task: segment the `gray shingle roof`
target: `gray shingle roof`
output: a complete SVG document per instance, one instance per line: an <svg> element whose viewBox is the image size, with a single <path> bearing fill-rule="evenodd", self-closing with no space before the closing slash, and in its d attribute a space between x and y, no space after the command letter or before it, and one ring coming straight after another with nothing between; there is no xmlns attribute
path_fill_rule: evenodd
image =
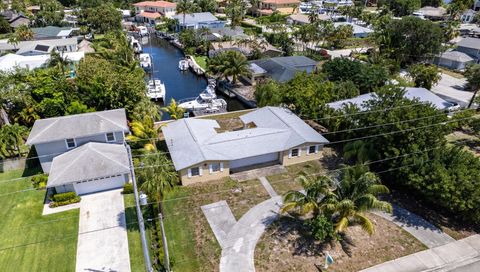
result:
<svg viewBox="0 0 480 272"><path fill-rule="evenodd" d="M283 151L305 143L328 143L328 140L314 130L293 113L286 109L275 107L265 107L239 117L245 123L253 122L257 127L236 131L217 133L215 128L219 128L218 122L212 120L187 118L170 123L162 128L165 139L176 170L180 170L205 161L227 161Z"/></svg>
<svg viewBox="0 0 480 272"><path fill-rule="evenodd" d="M74 182L129 173L129 161L127 151L124 145L120 144L116 144L98 143L90 142L61 155L58 156L53 159L47 184L47 187L51 187L74 183Z"/></svg>
<svg viewBox="0 0 480 272"><path fill-rule="evenodd" d="M480 50L480 39L476 38L472 38L468 37L466 38L464 38L457 43L457 46L460 47L471 48L475 49Z"/></svg>
<svg viewBox="0 0 480 272"><path fill-rule="evenodd" d="M253 63L257 65L266 70L269 76L273 79L279 82L285 82L293 78L297 72L301 72L305 71L309 73L314 71L317 64L317 62L307 57L303 56L290 56L286 57L278 57L267 59L263 59L251 61Z"/></svg>
<svg viewBox="0 0 480 272"><path fill-rule="evenodd" d="M65 139L71 138L75 138L94 135L102 133L123 131L128 133L129 129L127 123L126 114L124 109L117 109L105 111L80 114L36 120L28 138L26 144L31 145Z"/></svg>
<svg viewBox="0 0 480 272"><path fill-rule="evenodd" d="M431 103L433 107L442 110L452 106L452 104L441 98L432 92L424 88L417 88L409 87L405 89L405 93L404 97L412 100L416 98L419 99L420 102ZM349 99L332 102L327 104L330 108L335 109L340 109L348 104L352 104L357 106L361 111L367 110L364 103L367 101L378 98L374 92L365 94Z"/></svg>
<svg viewBox="0 0 480 272"><path fill-rule="evenodd" d="M462 52L456 51L446 51L448 52L444 52L440 57L440 58L454 61L461 62L467 62L474 61L474 59L468 55Z"/></svg>

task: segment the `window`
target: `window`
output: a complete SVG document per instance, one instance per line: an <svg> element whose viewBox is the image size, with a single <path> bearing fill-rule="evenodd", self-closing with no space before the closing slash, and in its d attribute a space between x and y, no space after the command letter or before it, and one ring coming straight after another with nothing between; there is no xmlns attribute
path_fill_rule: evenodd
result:
<svg viewBox="0 0 480 272"><path fill-rule="evenodd" d="M111 133L106 133L106 141L109 142L113 142L115 141L115 137L114 133L110 132Z"/></svg>
<svg viewBox="0 0 480 272"><path fill-rule="evenodd" d="M291 157L298 157L299 155L299 150L297 147L296 149L292 149L291 152Z"/></svg>
<svg viewBox="0 0 480 272"><path fill-rule="evenodd" d="M317 152L317 148L316 145L312 145L314 146L309 146L308 149L308 154L313 154Z"/></svg>
<svg viewBox="0 0 480 272"><path fill-rule="evenodd" d="M199 167L193 167L195 168L191 168L190 171L190 176L198 176L200 175L200 171Z"/></svg>
<svg viewBox="0 0 480 272"><path fill-rule="evenodd" d="M75 148L76 146L76 144L75 139L72 138L64 140L66 141L67 149Z"/></svg>
<svg viewBox="0 0 480 272"><path fill-rule="evenodd" d="M218 163L218 162L216 163L211 163L210 166L210 173L219 172L219 171L222 172L223 170L223 164L222 162Z"/></svg>

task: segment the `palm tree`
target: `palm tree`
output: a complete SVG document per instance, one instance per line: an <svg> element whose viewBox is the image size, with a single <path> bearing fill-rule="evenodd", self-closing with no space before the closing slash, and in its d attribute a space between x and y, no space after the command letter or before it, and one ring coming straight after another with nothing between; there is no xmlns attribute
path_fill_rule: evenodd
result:
<svg viewBox="0 0 480 272"><path fill-rule="evenodd" d="M236 26L240 25L246 13L246 5L245 1L241 0L228 0L225 12L227 16L231 21L231 27L233 28Z"/></svg>
<svg viewBox="0 0 480 272"><path fill-rule="evenodd" d="M283 198L284 199L284 203L280 211L282 213L293 211L299 214L304 215L312 212L314 216L319 215L323 207L322 200L327 196L331 196L334 186L333 180L327 176L313 177L312 175L308 175L304 173L297 177L296 181L302 185L305 191L304 193L297 191L290 191L285 194Z"/></svg>
<svg viewBox="0 0 480 272"><path fill-rule="evenodd" d="M171 162L166 156L165 154L157 153L157 154L146 156L142 159L140 169L138 172L138 177L141 184L140 189L156 201L160 210L162 209L160 203L164 197L165 193L173 189L178 183L178 175Z"/></svg>
<svg viewBox="0 0 480 272"><path fill-rule="evenodd" d="M174 98L172 98L170 104L167 106L162 108L163 111L169 114L172 119L177 120L183 118L183 117L185 110L184 108L179 107Z"/></svg>
<svg viewBox="0 0 480 272"><path fill-rule="evenodd" d="M57 52L55 50L51 52L50 58L47 64L47 67L55 67L59 69L59 72L60 70L64 76L65 74L65 68L70 66L72 63L73 62L66 57L62 57L64 56L63 51L61 54Z"/></svg>
<svg viewBox="0 0 480 272"><path fill-rule="evenodd" d="M365 214L369 210L379 210L387 212L392 212L392 206L387 202L378 200L376 196L382 193L389 193L388 188L381 184L377 175L369 171L367 166L363 165L356 165L353 167L344 168L340 176L337 188L334 194L325 197L323 213L334 220L336 232L344 232L350 224L359 224L369 235L373 234L374 230L373 224Z"/></svg>
<svg viewBox="0 0 480 272"><path fill-rule="evenodd" d="M131 122L130 126L131 128L132 134L127 136L127 140L135 142L139 142L143 144L144 150L151 152L157 150L156 145L157 139L161 129L161 127L155 127L154 122L152 118L148 116L144 116L142 121L135 121Z"/></svg>
<svg viewBox="0 0 480 272"><path fill-rule="evenodd" d="M16 155L21 156L21 147L24 143L25 138L28 133L28 128L17 124L12 124L10 125L5 125L0 128L0 155L3 157L11 157Z"/></svg>
<svg viewBox="0 0 480 272"><path fill-rule="evenodd" d="M344 146L343 150L344 154L344 159L347 160L352 160L356 163L362 163L362 164L366 162L375 155L375 151L374 147L371 142L367 142L359 140L358 141L350 142Z"/></svg>
<svg viewBox="0 0 480 272"><path fill-rule="evenodd" d="M189 0L179 0L181 1L177 2L176 11L177 14L182 14L183 16L183 26L185 27L186 14L193 13L199 10L198 6L196 4Z"/></svg>
<svg viewBox="0 0 480 272"><path fill-rule="evenodd" d="M225 77L232 76L232 84L235 84L239 76L250 76L251 72L249 68L249 64L246 57L241 53L237 51L228 51L225 53L225 60L224 58L225 63L223 73Z"/></svg>
<svg viewBox="0 0 480 272"><path fill-rule="evenodd" d="M15 122L21 123L29 127L31 127L35 121L36 120L40 119L40 117L37 113L35 106L26 106L14 117Z"/></svg>
<svg viewBox="0 0 480 272"><path fill-rule="evenodd" d="M20 25L15 31L14 35L17 37L19 41L24 41L33 40L34 36L34 34L32 30L26 25Z"/></svg>

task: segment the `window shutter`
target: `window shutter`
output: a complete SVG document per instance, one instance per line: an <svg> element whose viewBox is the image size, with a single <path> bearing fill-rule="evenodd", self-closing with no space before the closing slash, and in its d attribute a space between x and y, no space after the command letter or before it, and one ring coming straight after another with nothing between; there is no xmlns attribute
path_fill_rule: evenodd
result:
<svg viewBox="0 0 480 272"><path fill-rule="evenodd" d="M319 145L316 145L315 148L315 153L318 153L319 147Z"/></svg>
<svg viewBox="0 0 480 272"><path fill-rule="evenodd" d="M288 157L291 158L292 156L292 151L290 148Z"/></svg>
<svg viewBox="0 0 480 272"><path fill-rule="evenodd" d="M192 173L190 168L187 170L188 174L187 172L188 178L190 178L192 177Z"/></svg>
<svg viewBox="0 0 480 272"><path fill-rule="evenodd" d="M211 175L213 171L212 167L213 169L212 164L209 164L209 172Z"/></svg>
<svg viewBox="0 0 480 272"><path fill-rule="evenodd" d="M202 172L203 168L202 166L199 166L199 176L202 176L203 172L202 174L203 170Z"/></svg>
<svg viewBox="0 0 480 272"><path fill-rule="evenodd" d="M223 162L220 162L220 170L222 173L224 169Z"/></svg>
<svg viewBox="0 0 480 272"><path fill-rule="evenodd" d="M300 157L302 152L302 147L299 147L298 150L298 157Z"/></svg>

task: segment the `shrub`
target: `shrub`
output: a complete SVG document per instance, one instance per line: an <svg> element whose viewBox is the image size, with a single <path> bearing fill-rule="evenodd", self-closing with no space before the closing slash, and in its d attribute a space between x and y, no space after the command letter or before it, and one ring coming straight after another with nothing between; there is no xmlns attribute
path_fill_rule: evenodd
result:
<svg viewBox="0 0 480 272"><path fill-rule="evenodd" d="M52 198L54 202L61 202L68 201L74 199L79 196L74 192L69 192L65 193L55 194Z"/></svg>
<svg viewBox="0 0 480 272"><path fill-rule="evenodd" d="M48 175L44 174L40 174L40 175L33 176L31 179L32 186L37 189L41 189L45 188L48 180Z"/></svg>
<svg viewBox="0 0 480 272"><path fill-rule="evenodd" d="M134 192L133 188L133 184L131 183L125 183L123 187L122 195L123 194L130 194Z"/></svg>
<svg viewBox="0 0 480 272"><path fill-rule="evenodd" d="M67 200L63 201L53 202L49 203L49 207L51 207L52 208L66 205L80 202L81 198L79 196L75 196L74 198Z"/></svg>
<svg viewBox="0 0 480 272"><path fill-rule="evenodd" d="M305 221L305 225L309 228L314 238L320 241L329 241L333 239L338 239L338 235L335 232L333 223L329 219L322 215L319 215L319 216L309 219Z"/></svg>

